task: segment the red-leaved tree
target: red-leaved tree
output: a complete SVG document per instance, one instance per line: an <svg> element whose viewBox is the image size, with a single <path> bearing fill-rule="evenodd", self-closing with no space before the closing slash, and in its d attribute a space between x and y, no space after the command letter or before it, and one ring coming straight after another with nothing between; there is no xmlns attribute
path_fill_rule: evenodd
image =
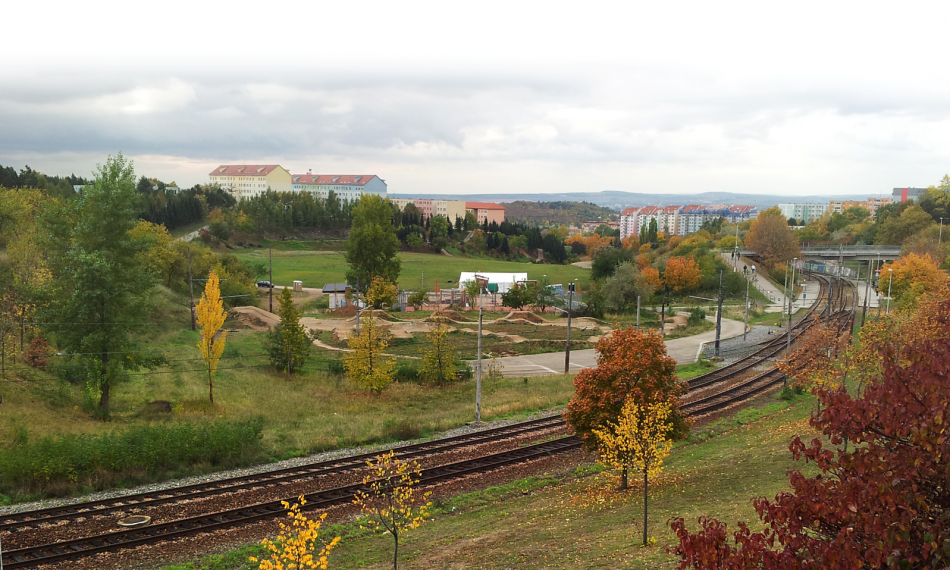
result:
<svg viewBox="0 0 950 570"><path fill-rule="evenodd" d="M828 449L819 437L806 444L797 436L789 446L794 457L816 463L822 474L809 478L796 471L789 471L792 492L779 494L774 500L754 499L755 510L767 528L761 532L753 532L741 522L737 532L728 533L725 525L715 519L700 519L701 531L690 533L681 517L670 522L680 541L675 551L681 558L680 568L762 569L844 569L865 568L940 569L950 566L950 408L950 309L950 302L942 302L927 318L938 324L934 335L915 344L882 348L883 372L879 380L871 383L860 398L852 398L844 389L815 391L823 405L810 421L834 446ZM845 438L854 444L844 451Z"/></svg>
<svg viewBox="0 0 950 570"><path fill-rule="evenodd" d="M597 367L583 370L574 379L575 392L564 414L565 420L585 442L586 447L591 450L597 449L598 441L592 430L606 428L608 422L617 423L625 402L630 399L642 406L658 402L667 402L673 407L669 420L673 427L673 438L679 438L688 434L688 423L678 407L680 395L685 392L685 384L679 381L675 371L676 362L667 355L663 339L657 332L629 328L616 330L597 344Z"/></svg>

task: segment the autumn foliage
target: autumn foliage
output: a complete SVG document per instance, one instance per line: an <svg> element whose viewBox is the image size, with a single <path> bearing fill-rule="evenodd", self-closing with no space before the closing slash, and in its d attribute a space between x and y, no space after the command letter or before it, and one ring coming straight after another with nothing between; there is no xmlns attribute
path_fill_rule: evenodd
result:
<svg viewBox="0 0 950 570"><path fill-rule="evenodd" d="M677 292L688 291L699 286L702 275L701 270L694 257L690 255L685 257L671 257L667 263L664 278L667 286Z"/></svg>
<svg viewBox="0 0 950 570"><path fill-rule="evenodd" d="M817 477L807 477L798 471L789 472L791 492L778 494L774 500L756 499L753 504L766 529L757 533L741 522L737 531L729 532L724 524L712 519L700 519L702 529L690 534L681 518L670 522L679 539L680 568L770 569L945 568L950 562L950 496L947 471L950 448L948 425L950 418L950 348L945 340L950 334L950 302L940 302L930 317L938 325L933 337L902 346L888 345L880 350L883 376L868 385L861 397L850 396L844 388L815 390L823 405L809 422L824 438L815 437L807 443L797 436L788 447L795 458L814 463L821 472ZM854 445L844 448L846 440Z"/></svg>
<svg viewBox="0 0 950 570"><path fill-rule="evenodd" d="M224 350L227 335L227 331L222 330L226 317L220 293L218 276L215 272L211 271L203 294L196 308L197 323L201 328L200 339L197 345L200 350L208 371L209 399L213 404L213 378Z"/></svg>
<svg viewBox="0 0 950 570"><path fill-rule="evenodd" d="M793 383L804 388L810 388L814 386L823 386L828 387L837 381L838 376L833 367L834 359L839 343L843 337L839 337L837 330L833 327L825 325L817 325L809 328L796 342L796 348L789 353L785 360L779 361L775 364Z"/></svg>
<svg viewBox="0 0 950 570"><path fill-rule="evenodd" d="M745 244L762 257L769 268L773 267L778 263L800 256L800 250L796 235L788 225L787 220L779 208L774 207L763 211L759 215L752 223L745 239Z"/></svg>
<svg viewBox="0 0 950 570"><path fill-rule="evenodd" d="M680 395L685 392L685 385L678 380L675 370L676 363L667 353L662 337L658 332L632 329L620 329L597 344L597 367L583 370L574 379L575 392L564 415L567 422L584 441L587 449L597 450L598 442L593 430L607 428L608 422L617 423L628 399L644 407L657 402L665 402L672 406L669 419L671 440L688 434L688 422L678 408Z"/></svg>
<svg viewBox="0 0 950 570"><path fill-rule="evenodd" d="M258 563L259 570L325 570L328 566L328 558L330 551L340 542L340 537L336 537L323 546L318 543L319 530L327 516L324 512L318 520L311 519L301 512L301 507L307 503L304 497L300 496L297 503L290 505L288 501L282 501L282 505L287 511L287 517L291 519L290 525L280 521L280 531L277 541L263 539L262 544L268 553L268 558L262 560L251 556L249 562Z"/></svg>
<svg viewBox="0 0 950 570"><path fill-rule="evenodd" d="M909 253L892 262L884 264L881 270L877 289L886 296L889 287L897 306L901 308L914 307L922 295L947 289L950 284L950 278L929 255L918 255L914 253Z"/></svg>

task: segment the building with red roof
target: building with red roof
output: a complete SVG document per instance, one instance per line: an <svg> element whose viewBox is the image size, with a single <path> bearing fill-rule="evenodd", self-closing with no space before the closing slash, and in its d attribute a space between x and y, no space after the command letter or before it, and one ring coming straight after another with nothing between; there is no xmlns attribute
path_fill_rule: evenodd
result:
<svg viewBox="0 0 950 570"><path fill-rule="evenodd" d="M279 165L222 165L213 170L209 175L211 185L216 185L227 190L238 200L250 198L270 190L281 192L290 192L292 188L292 181L290 173Z"/></svg>
<svg viewBox="0 0 950 570"><path fill-rule="evenodd" d="M385 199L388 195L388 187L384 180L375 175L355 175L313 174L309 172L305 174L293 175L292 188L293 192L309 192L326 199L332 191L339 199L351 201L359 200L362 196L368 194L377 195Z"/></svg>
<svg viewBox="0 0 950 570"><path fill-rule="evenodd" d="M466 202L466 213L470 212L474 214L478 223L482 224L486 223L490 224L493 222L500 224L505 220L505 214L506 210L504 206L495 203L475 202Z"/></svg>

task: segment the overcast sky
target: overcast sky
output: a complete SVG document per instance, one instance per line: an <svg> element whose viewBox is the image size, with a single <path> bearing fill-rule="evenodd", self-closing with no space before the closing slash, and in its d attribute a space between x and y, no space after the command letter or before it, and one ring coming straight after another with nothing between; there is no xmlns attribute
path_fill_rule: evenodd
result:
<svg viewBox="0 0 950 570"><path fill-rule="evenodd" d="M677 193L724 191L763 194L889 194L892 187L932 185L950 170L950 76L947 72L950 2L800 2L476 2L178 2L30 1L6 3L3 47L0 56L0 165L29 166L49 174L88 174L108 154L120 151L134 158L137 172L186 185L207 181L208 172L220 163L279 163L293 173L378 174L393 193L602 191Z"/></svg>

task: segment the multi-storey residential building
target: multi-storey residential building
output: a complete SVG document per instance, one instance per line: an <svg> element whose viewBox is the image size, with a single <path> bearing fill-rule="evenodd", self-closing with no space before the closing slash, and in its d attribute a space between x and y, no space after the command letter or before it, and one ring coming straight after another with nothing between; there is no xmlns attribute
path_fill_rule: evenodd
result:
<svg viewBox="0 0 950 570"><path fill-rule="evenodd" d="M791 218L808 223L818 219L828 211L830 205L821 203L789 203L787 204L779 204L778 206L782 213L787 218Z"/></svg>
<svg viewBox="0 0 950 570"><path fill-rule="evenodd" d="M403 209L411 202L426 217L430 217L434 215L440 215L448 219L451 223L455 223L456 218L464 219L466 212L466 202L454 200L422 199L393 198L391 201Z"/></svg>
<svg viewBox="0 0 950 570"><path fill-rule="evenodd" d="M828 210L832 213L841 213L852 207L856 207L867 208L867 201L845 200L830 200Z"/></svg>
<svg viewBox="0 0 950 570"><path fill-rule="evenodd" d="M635 234L640 235L648 231L652 222L655 221L657 226L657 231L662 231L662 227L665 221L665 214L663 208L652 206L640 208Z"/></svg>
<svg viewBox="0 0 950 570"><path fill-rule="evenodd" d="M505 207L495 203L470 202L466 202L466 212L471 212L475 215L476 219L479 224L495 222L499 224L505 220Z"/></svg>
<svg viewBox="0 0 950 570"><path fill-rule="evenodd" d="M386 182L375 175L322 175L310 173L292 176L292 191L297 192L309 192L326 199L331 191L340 199L352 201L359 200L364 194L373 194L386 198L388 194Z"/></svg>
<svg viewBox="0 0 950 570"><path fill-rule="evenodd" d="M641 208L638 207L622 209L620 221L620 236L622 240L632 235L636 235L639 229L638 220L638 215Z"/></svg>
<svg viewBox="0 0 950 570"><path fill-rule="evenodd" d="M290 192L292 188L292 177L287 170L278 165L221 165L211 172L209 176L211 185L217 185L229 191L233 196L239 200L253 197L270 190L281 192Z"/></svg>
<svg viewBox="0 0 950 570"><path fill-rule="evenodd" d="M893 203L893 199L880 197L875 198L870 196L866 202L866 207L870 213L872 217L874 217L878 208Z"/></svg>
<svg viewBox="0 0 950 570"><path fill-rule="evenodd" d="M748 205L734 205L729 208L727 213L724 216L726 220L734 224L757 218L758 214L758 211L756 207Z"/></svg>
<svg viewBox="0 0 950 570"><path fill-rule="evenodd" d="M706 220L707 211L704 206L698 205L686 205L680 211L680 220L677 235L684 236L698 231Z"/></svg>
<svg viewBox="0 0 950 570"><path fill-rule="evenodd" d="M904 202L908 200L912 200L917 199L926 192L926 188L894 188L892 192L892 200L895 201Z"/></svg>
<svg viewBox="0 0 950 570"><path fill-rule="evenodd" d="M678 231L680 206L677 205L673 206L667 206L663 208L663 222L660 226L661 230L669 236L677 235L677 229Z"/></svg>

